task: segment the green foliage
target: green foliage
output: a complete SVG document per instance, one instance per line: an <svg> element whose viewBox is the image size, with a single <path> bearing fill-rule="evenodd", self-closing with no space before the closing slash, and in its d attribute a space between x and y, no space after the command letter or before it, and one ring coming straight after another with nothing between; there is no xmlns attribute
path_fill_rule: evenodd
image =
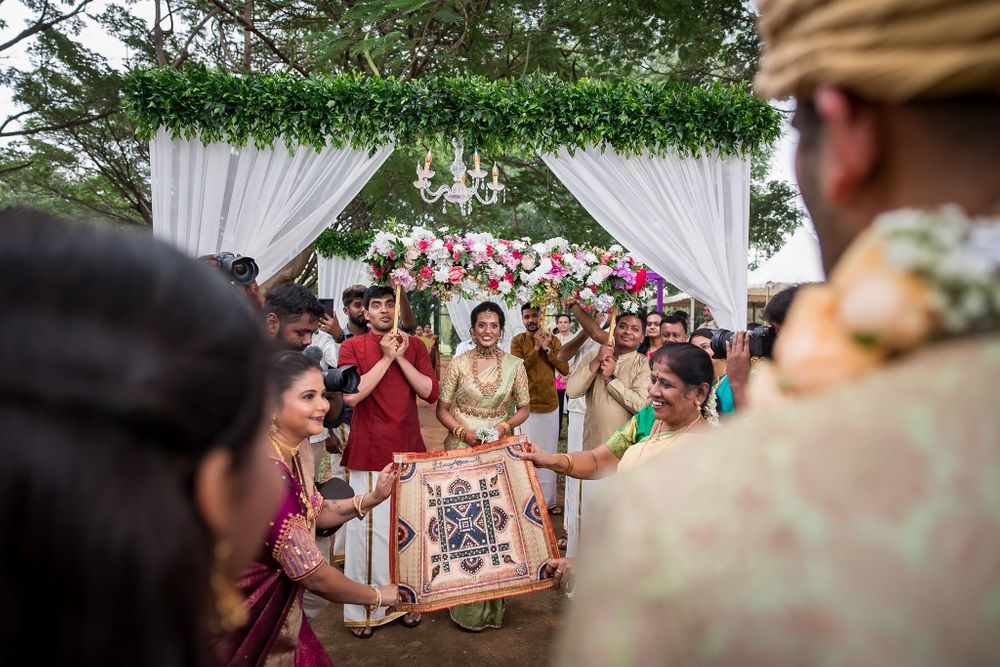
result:
<svg viewBox="0 0 1000 667"><path fill-rule="evenodd" d="M611 82L584 80L573 83L546 76L490 81L480 77L449 77L403 80L349 74L307 78L285 73L240 76L199 66L182 70L140 69L126 75L123 87L125 106L143 138L151 138L162 125L175 136L243 146L251 142L260 147L282 140L289 146L304 145L320 149L329 145L371 149L393 142L399 147L423 147L439 138L462 137L469 148L511 155L554 152L562 147L579 148L588 145L607 145L628 156L646 151L659 154L671 149L687 155L712 150L727 154L765 150L779 135L779 114L743 85L717 83L701 87L672 83L660 85L634 80Z"/></svg>
<svg viewBox="0 0 1000 667"><path fill-rule="evenodd" d="M757 253L758 259L752 268L756 268L758 261L768 258L781 248L787 238L801 223L805 213L792 202L797 198L797 191L784 181L769 180L765 183L755 182L751 184L751 194L750 245Z"/></svg>
<svg viewBox="0 0 1000 667"><path fill-rule="evenodd" d="M366 255L374 237L374 231L365 229L346 231L327 229L314 242L313 247L319 255L327 258L336 256L359 260Z"/></svg>

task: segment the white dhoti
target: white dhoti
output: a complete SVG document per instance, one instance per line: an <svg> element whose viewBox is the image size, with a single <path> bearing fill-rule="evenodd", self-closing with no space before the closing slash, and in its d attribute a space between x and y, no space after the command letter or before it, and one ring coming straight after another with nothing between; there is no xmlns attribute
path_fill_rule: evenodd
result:
<svg viewBox="0 0 1000 667"><path fill-rule="evenodd" d="M564 523L567 536L567 544L566 557L576 557L579 541L579 535L582 513L581 509L582 491L581 480L566 476L565 481ZM583 450L583 433L585 413L569 411L568 416L568 425L567 448L568 453L579 452Z"/></svg>
<svg viewBox="0 0 1000 667"><path fill-rule="evenodd" d="M545 452L552 454L556 453L558 444L559 424L559 409L544 413L531 413L524 425L524 431L532 445ZM536 468L537 475L547 507L553 507L556 503L556 483L557 477L555 471L546 469Z"/></svg>
<svg viewBox="0 0 1000 667"><path fill-rule="evenodd" d="M342 527L333 535L332 560L333 563L343 564L345 557L346 534L347 532L346 527ZM349 470L341 465L341 455L331 455L331 472L332 476L342 479L349 484L351 483ZM348 425L340 425L338 428L338 435L342 444L346 444L349 434L350 429Z"/></svg>
<svg viewBox="0 0 1000 667"><path fill-rule="evenodd" d="M350 579L361 584L381 586L389 584L390 501L386 501L371 509L364 519L352 519L346 523L346 544L345 575ZM344 604L345 625L349 627L379 626L402 617L405 613L399 612L387 615L383 607L370 614L364 606ZM355 494L373 493L378 476L376 471L349 470L350 482Z"/></svg>

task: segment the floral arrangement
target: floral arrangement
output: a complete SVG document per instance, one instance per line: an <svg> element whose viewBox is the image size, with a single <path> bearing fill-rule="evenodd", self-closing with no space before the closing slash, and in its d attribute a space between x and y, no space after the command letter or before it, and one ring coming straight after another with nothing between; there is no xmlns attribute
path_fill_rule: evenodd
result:
<svg viewBox="0 0 1000 667"><path fill-rule="evenodd" d="M958 207L950 206L933 211L905 209L885 213L848 248L825 284L804 287L796 297L776 346L774 364L755 376L752 386L754 404L771 402L784 396L811 392L863 374L892 357L899 356L938 338L1000 328L1000 223L994 220L970 220Z"/></svg>
<svg viewBox="0 0 1000 667"><path fill-rule="evenodd" d="M627 311L636 312L645 302L647 269L618 245L605 250L571 244L561 237L533 244L529 239L504 240L487 233L448 234L446 228L439 229L440 236L424 228L391 226L375 235L366 258L376 282L392 286L400 285L404 290L430 290L443 300L457 296L473 299L499 297L511 305L518 303L544 304L576 301L588 309L603 312L616 305Z"/></svg>

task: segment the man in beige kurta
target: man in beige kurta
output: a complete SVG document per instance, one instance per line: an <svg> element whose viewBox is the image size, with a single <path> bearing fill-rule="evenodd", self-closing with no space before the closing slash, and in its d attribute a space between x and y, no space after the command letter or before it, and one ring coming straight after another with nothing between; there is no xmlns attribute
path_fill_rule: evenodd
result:
<svg viewBox="0 0 1000 667"><path fill-rule="evenodd" d="M619 320L614 348L606 344L596 351L583 357L567 380L566 396L571 399L586 398L582 450L591 450L603 444L613 433L626 424L633 415L649 403L648 388L650 377L648 359L635 351L642 339L644 324L641 318L629 314ZM604 480L580 480L579 486L567 484L567 488L575 488L579 491L573 507L578 510L578 519L572 535L574 548L585 533L586 518ZM611 358L601 367L596 368L595 358L602 358L610 354Z"/></svg>
<svg viewBox="0 0 1000 667"><path fill-rule="evenodd" d="M995 322L978 333L950 334L843 383L830 385L778 407L754 406L691 446L682 443L636 473L617 476L589 522L576 575L578 583L561 646L561 665L997 665L1000 636L1000 412L997 408L1000 332ZM999 287L995 238L1000 224L1000 4L993 0L759 0L764 48L758 87L766 96L797 97L798 181L818 232L828 273L855 239L879 214L905 207L935 208L950 203L980 220L985 244L970 256L992 264L991 284ZM785 345L810 346L816 338L791 339L786 329L775 350L780 365ZM869 305L907 309L906 300L875 293ZM830 365L851 361L843 346L830 354Z"/></svg>
<svg viewBox="0 0 1000 667"><path fill-rule="evenodd" d="M650 373L648 359L634 350L619 348L620 354L617 359L614 377L606 382L600 369L594 371L591 367L594 358L601 354L601 349L584 358L567 380L567 398L586 397L586 415L584 421L584 433L583 450L591 450L604 443L613 433L626 424L633 415L649 403L648 388Z"/></svg>

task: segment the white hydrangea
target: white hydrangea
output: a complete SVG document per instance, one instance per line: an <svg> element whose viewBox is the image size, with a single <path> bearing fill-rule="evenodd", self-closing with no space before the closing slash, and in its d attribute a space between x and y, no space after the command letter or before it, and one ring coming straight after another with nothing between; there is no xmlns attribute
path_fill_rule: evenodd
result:
<svg viewBox="0 0 1000 667"><path fill-rule="evenodd" d="M391 243L397 239L396 235L390 232L383 231L376 234L373 240L371 248L376 254L383 255L387 255L391 250Z"/></svg>

